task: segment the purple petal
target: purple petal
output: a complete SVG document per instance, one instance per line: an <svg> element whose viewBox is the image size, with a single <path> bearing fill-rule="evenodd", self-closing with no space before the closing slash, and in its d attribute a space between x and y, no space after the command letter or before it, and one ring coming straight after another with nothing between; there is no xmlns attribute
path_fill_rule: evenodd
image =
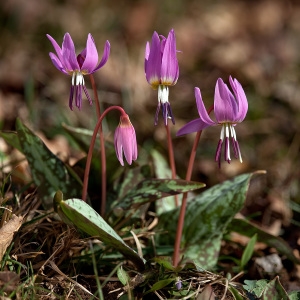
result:
<svg viewBox="0 0 300 300"><path fill-rule="evenodd" d="M124 166L123 156L122 149L122 143L120 141L120 130L121 130L119 126L118 126L115 131L114 139L115 151L118 159L121 165Z"/></svg>
<svg viewBox="0 0 300 300"><path fill-rule="evenodd" d="M64 37L62 47L62 51L63 61L66 69L70 71L75 70L79 70L80 68L76 58L75 47L71 37L69 33L66 33Z"/></svg>
<svg viewBox="0 0 300 300"><path fill-rule="evenodd" d="M182 135L191 133L200 131L210 126L212 126L211 125L204 122L200 119L196 119L191 121L185 125L180 129L178 131L176 134L176 136L180 136Z"/></svg>
<svg viewBox="0 0 300 300"><path fill-rule="evenodd" d="M195 87L194 91L195 93L196 103L199 115L202 122L208 125L206 127L214 125L216 125L217 124L213 121L211 119L208 114L203 102L200 90L199 88Z"/></svg>
<svg viewBox="0 0 300 300"><path fill-rule="evenodd" d="M63 73L68 74L65 70L64 67L59 59L54 53L50 52L49 55L52 61L52 62L57 69Z"/></svg>
<svg viewBox="0 0 300 300"><path fill-rule="evenodd" d="M157 85L160 83L161 73L161 49L159 37L157 33L158 32L154 32L152 38L150 49L150 52L145 62L145 68L146 78L150 85ZM146 48L147 50L147 46L146 44Z"/></svg>
<svg viewBox="0 0 300 300"><path fill-rule="evenodd" d="M107 40L104 47L104 50L102 58L99 64L92 72L93 73L105 65L109 57L110 53L110 44L108 40Z"/></svg>
<svg viewBox="0 0 300 300"><path fill-rule="evenodd" d="M85 53L85 59L81 67L81 70L85 73L90 74L95 68L98 62L98 54L94 40L91 34L88 34L87 43L86 42L86 47L83 51L84 55Z"/></svg>
<svg viewBox="0 0 300 300"><path fill-rule="evenodd" d="M176 40L174 30L172 29L169 33L166 41L163 53L161 67L161 83L167 85L173 85L177 82L179 74L178 59L177 61L176 52Z"/></svg>
<svg viewBox="0 0 300 300"><path fill-rule="evenodd" d="M235 100L232 95L227 86L220 77L217 81L215 89L214 106L214 112L218 123L230 122L234 120L235 114L234 104L235 105L236 105Z"/></svg>
<svg viewBox="0 0 300 300"><path fill-rule="evenodd" d="M52 44L57 54L58 59L62 62L60 63L63 63L62 52L62 50L55 40L48 34L46 34L46 35Z"/></svg>
<svg viewBox="0 0 300 300"><path fill-rule="evenodd" d="M244 91L240 83L239 83L237 79L232 79L231 75L229 79L232 88L233 90L238 103L238 111L235 118L236 119L235 121L239 122L243 121L247 113L248 109L248 102Z"/></svg>

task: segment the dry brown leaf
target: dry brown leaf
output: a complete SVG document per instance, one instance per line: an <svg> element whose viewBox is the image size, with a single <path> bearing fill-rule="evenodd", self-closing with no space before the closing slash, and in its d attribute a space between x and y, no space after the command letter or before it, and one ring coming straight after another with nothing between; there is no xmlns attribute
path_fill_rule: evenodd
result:
<svg viewBox="0 0 300 300"><path fill-rule="evenodd" d="M8 271L4 271L0 272L0 289L8 293L9 292L11 292L15 290L18 284L20 279L19 275L14 272Z"/></svg>
<svg viewBox="0 0 300 300"><path fill-rule="evenodd" d="M23 217L19 217L15 215L13 215L11 219L6 223L4 225L1 229L0 227L0 261L2 260L4 253L5 255L6 250L12 241L14 233L17 232L21 225L22 225Z"/></svg>

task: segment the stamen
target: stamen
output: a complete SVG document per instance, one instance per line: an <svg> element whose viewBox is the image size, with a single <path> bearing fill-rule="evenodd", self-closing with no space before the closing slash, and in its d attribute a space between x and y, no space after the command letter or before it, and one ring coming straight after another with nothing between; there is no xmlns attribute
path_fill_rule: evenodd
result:
<svg viewBox="0 0 300 300"><path fill-rule="evenodd" d="M220 166L221 162L220 164L221 159L220 159L222 147L223 141L221 138L218 143L218 145L216 151L215 157L215 161L218 162L219 166L220 169Z"/></svg>
<svg viewBox="0 0 300 300"><path fill-rule="evenodd" d="M226 160L229 164L231 159L230 156L230 152L229 141L229 137L226 137L225 140L225 147L224 156L225 162Z"/></svg>
<svg viewBox="0 0 300 300"><path fill-rule="evenodd" d="M72 86L74 86L75 80L76 72L73 72L72 75Z"/></svg>
<svg viewBox="0 0 300 300"><path fill-rule="evenodd" d="M158 124L158 117L161 105L160 101L159 103L158 101L158 105L156 110L154 122L155 126Z"/></svg>
<svg viewBox="0 0 300 300"><path fill-rule="evenodd" d="M73 101L74 89L74 85L72 84L71 86L69 100L69 106L72 111L73 109Z"/></svg>
<svg viewBox="0 0 300 300"><path fill-rule="evenodd" d="M93 103L91 98L84 84L83 87L82 85L85 94L88 100L90 105L92 105L92 103Z"/></svg>

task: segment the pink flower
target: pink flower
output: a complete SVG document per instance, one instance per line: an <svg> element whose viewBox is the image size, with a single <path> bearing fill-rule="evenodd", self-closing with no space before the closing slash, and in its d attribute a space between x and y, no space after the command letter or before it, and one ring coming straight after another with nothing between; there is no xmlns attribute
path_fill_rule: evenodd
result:
<svg viewBox="0 0 300 300"><path fill-rule="evenodd" d="M165 125L167 125L167 120L168 118L172 119L173 125L175 122L169 101L169 90L168 86L172 86L176 84L179 76L179 68L176 53L176 42L174 30L172 29L169 33L167 38L160 36L155 31L152 37L151 45L147 41L145 53L145 72L147 81L154 89L158 89L158 105L155 117L155 126L158 122L158 115L161 105L162 107L162 112Z"/></svg>
<svg viewBox="0 0 300 300"><path fill-rule="evenodd" d="M137 153L138 155L137 146L136 135L135 130L129 119L128 115L121 115L120 120L120 122L115 132L114 138L114 142L116 154L118 159L119 160L121 165L124 166L123 155L123 151L128 164L130 164L131 166L133 160L137 160Z"/></svg>
<svg viewBox="0 0 300 300"><path fill-rule="evenodd" d="M209 116L204 105L199 88L195 88L195 94L197 107L200 118L192 121L185 125L177 132L177 136L189 133L200 131L211 126L221 125L222 127L219 141L216 152L215 159L220 165L221 157L221 152L224 139L225 141L225 147L224 158L229 164L231 160L230 154L229 139L231 137L235 157L239 159L242 162L241 154L234 127L239 123L243 121L248 111L248 104L247 99L241 84L230 76L229 81L234 94L231 93L228 87L221 78L218 79L215 87L214 108L214 113L217 121L213 121Z"/></svg>
<svg viewBox="0 0 300 300"><path fill-rule="evenodd" d="M49 55L55 67L60 71L65 74L72 76L72 83L69 100L69 106L72 111L73 107L73 97L75 97L75 105L80 109L82 105L82 89L83 89L91 105L92 101L85 86L84 75L92 74L99 69L104 66L108 59L110 52L110 43L106 40L103 56L100 62L98 64L98 54L94 40L91 34L88 35L86 47L76 58L75 47L73 41L69 33L66 33L63 39L62 48L60 48L56 41L51 36L47 34L48 38L52 44L57 54L50 52Z"/></svg>

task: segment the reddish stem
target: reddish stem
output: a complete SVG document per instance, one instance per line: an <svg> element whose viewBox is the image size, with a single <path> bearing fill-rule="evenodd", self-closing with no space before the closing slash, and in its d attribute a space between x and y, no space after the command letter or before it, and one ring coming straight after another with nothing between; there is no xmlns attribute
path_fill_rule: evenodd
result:
<svg viewBox="0 0 300 300"><path fill-rule="evenodd" d="M88 153L87 158L84 176L83 187L82 194L82 198L85 202L86 200L87 194L88 182L90 167L92 158L93 150L98 131L104 118L108 112L115 109L120 111L122 115L127 116L127 115L123 109L124 108L122 108L118 106L111 106L105 110L101 116L98 120L96 126L95 126Z"/></svg>
<svg viewBox="0 0 300 300"><path fill-rule="evenodd" d="M187 197L188 193L184 193L183 195L181 207L178 221L174 247L173 260L173 264L176 268L178 266L180 258L180 245L184 223L184 220L187 202ZM196 155L196 153L199 142L201 136L202 130L197 132L195 138L190 156L189 162L186 175L186 180L189 181L191 180L192 172ZM212 110L213 110L213 106L211 106L207 111L209 115Z"/></svg>
<svg viewBox="0 0 300 300"><path fill-rule="evenodd" d="M106 158L105 149L104 136L102 127L102 123L101 122L99 129L100 145L101 165L101 182L102 186L101 193L101 205L100 212L101 216L104 216L106 207ZM97 90L96 85L94 78L92 74L90 74L90 79L94 93L94 94L96 105L97 118L99 119L101 116L100 102L99 102Z"/></svg>
<svg viewBox="0 0 300 300"><path fill-rule="evenodd" d="M174 155L172 140L170 132L168 122L166 126L165 126L167 134L168 149L169 155L169 161L171 169L172 175L172 179L175 179L176 177L176 169ZM177 195L174 196L175 205L177 208L178 204L178 199Z"/></svg>

